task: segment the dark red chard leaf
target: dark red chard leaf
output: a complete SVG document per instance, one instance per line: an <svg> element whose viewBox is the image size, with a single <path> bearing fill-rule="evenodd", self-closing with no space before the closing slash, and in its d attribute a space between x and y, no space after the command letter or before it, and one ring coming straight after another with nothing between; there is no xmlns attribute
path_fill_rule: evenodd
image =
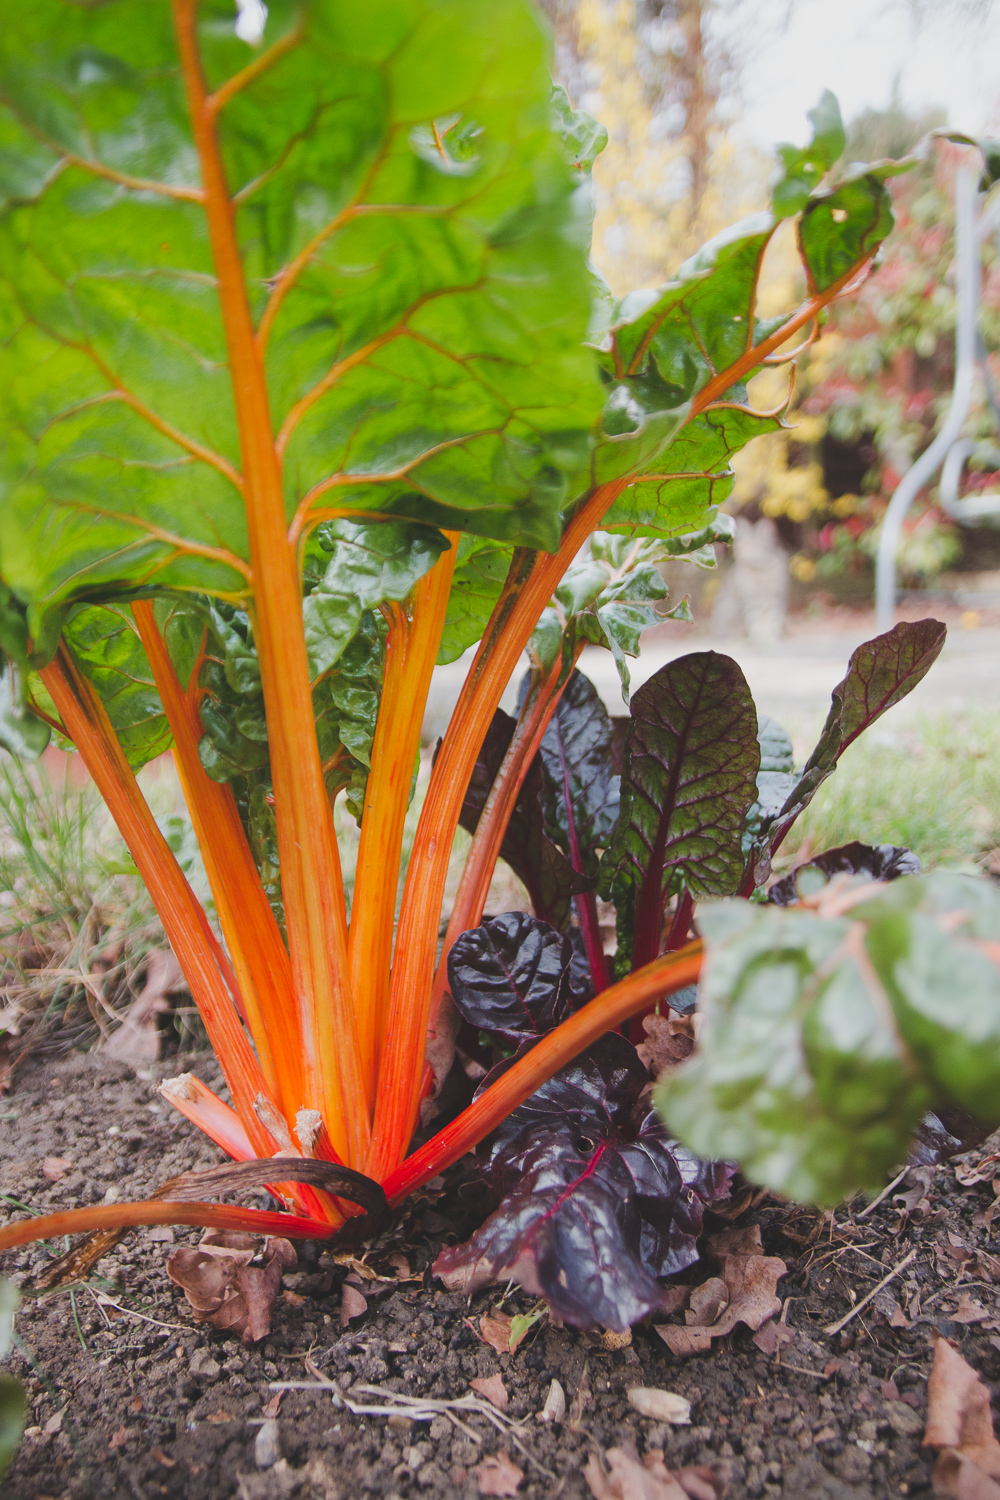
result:
<svg viewBox="0 0 1000 1500"><path fill-rule="evenodd" d="M602 865L601 891L627 901L627 885L634 886L632 967L640 967L659 953L666 901L671 888L682 886L695 898L726 896L737 890L745 866L741 840L747 812L756 797L756 778L760 763L756 710L742 671L733 659L711 651L693 653L667 664L631 697L631 723L626 741L619 821Z"/></svg>
<svg viewBox="0 0 1000 1500"><path fill-rule="evenodd" d="M595 686L581 671L573 670L539 749L545 775L542 802L547 834L567 854L575 869L597 877L598 853L609 845L618 817L620 779L614 764L612 721Z"/></svg>
<svg viewBox="0 0 1000 1500"><path fill-rule="evenodd" d="M662 1304L663 1294L657 1279L693 1264L704 1204L725 1191L728 1169L697 1164L670 1139L655 1115L636 1116L649 1075L625 1038L610 1033L542 1087L478 1148L480 1167L488 1181L507 1196L467 1244L443 1250L433 1268L449 1287L471 1292L494 1281L513 1279L533 1295L544 1296L556 1316L575 1327L625 1329Z"/></svg>
<svg viewBox="0 0 1000 1500"><path fill-rule="evenodd" d="M852 655L847 673L841 683L833 690L831 707L821 736L798 781L767 832L767 852L774 853L801 812L809 805L820 785L831 775L841 754L888 709L903 699L920 683L940 654L946 635L946 625L932 618L916 622L898 624L892 630L861 645ZM758 859L758 883L768 875L763 861Z"/></svg>
<svg viewBox="0 0 1000 1500"><path fill-rule="evenodd" d="M827 851L802 865L773 885L768 892L768 901L779 906L788 906L817 891L836 874L846 873L876 881L891 881L906 875L921 874L920 858L906 847L888 845L870 846L854 840L847 845Z"/></svg>
<svg viewBox="0 0 1000 1500"><path fill-rule="evenodd" d="M561 930L568 922L574 896L594 887L594 878L576 871L563 853L546 835L540 801L543 775L540 762L537 756L525 779L501 846L500 855L524 884L536 916ZM484 805L511 739L516 721L499 709L494 716L479 754L464 800L460 817L461 826L469 833L475 832Z"/></svg>
<svg viewBox="0 0 1000 1500"><path fill-rule="evenodd" d="M572 939L527 913L511 911L462 934L453 945L448 958L449 989L460 1014L471 1025L513 1045L535 1040L563 1021L591 998L591 989L581 974Z"/></svg>

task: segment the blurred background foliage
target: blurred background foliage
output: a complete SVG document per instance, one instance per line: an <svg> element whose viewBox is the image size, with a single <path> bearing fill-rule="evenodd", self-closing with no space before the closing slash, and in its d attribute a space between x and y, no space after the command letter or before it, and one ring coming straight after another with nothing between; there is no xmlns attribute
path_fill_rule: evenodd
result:
<svg viewBox="0 0 1000 1500"><path fill-rule="evenodd" d="M954 171L968 150L937 140L918 169L891 182L898 227L862 293L833 308L819 340L798 363L786 429L751 444L735 461L737 480L727 508L751 523L767 516L775 523L798 597L821 590L840 602L869 603L880 520L899 477L930 442L947 406L954 374ZM741 86L763 42L756 7L743 0L543 0L556 33L556 72L573 100L607 126L610 144L595 166L594 260L616 293L664 281L695 248L738 218L766 207L773 159L740 136ZM1000 529L957 526L941 512L934 484L910 512L900 557L901 580L912 587L932 584L944 570L1000 569ZM946 120L940 111L908 111L897 83L889 102L848 121L845 163L903 156ZM763 313L791 304L803 293L794 247L779 233L764 267ZM984 275L981 330L995 380L1000 385L1000 258L994 238L983 247ZM770 408L787 394L787 374L774 369L758 377L752 395ZM934 14L950 9L955 25L976 26L987 0L940 0ZM981 388L965 434L973 438L997 437L986 393ZM971 459L961 493L995 487L995 477ZM899 0L900 21L919 26L927 13L918 0Z"/></svg>

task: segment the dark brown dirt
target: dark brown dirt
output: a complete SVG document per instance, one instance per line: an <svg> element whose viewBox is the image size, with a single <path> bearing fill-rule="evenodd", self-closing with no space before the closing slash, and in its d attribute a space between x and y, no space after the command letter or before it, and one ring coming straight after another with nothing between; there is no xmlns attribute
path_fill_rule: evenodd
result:
<svg viewBox="0 0 1000 1500"><path fill-rule="evenodd" d="M703 1356L677 1361L651 1326L636 1328L631 1346L611 1351L598 1336L536 1323L515 1355L498 1354L478 1337L479 1317L501 1301L501 1289L467 1302L437 1286L426 1271L441 1244L468 1234L488 1206L476 1181L460 1163L443 1187L413 1203L371 1261L391 1277L387 1253L403 1253L416 1280L398 1282L341 1331L341 1288L351 1268L320 1248L306 1249L265 1343L249 1352L231 1338L194 1324L181 1294L165 1277L166 1231L135 1231L102 1262L88 1285L35 1298L28 1288L59 1245L10 1253L1 1269L24 1289L11 1368L28 1387L30 1424L5 1489L12 1500L79 1497L238 1496L243 1500L360 1500L364 1495L478 1497L477 1464L503 1448L524 1472L521 1497L590 1497L582 1471L591 1453L614 1446L664 1449L668 1466L725 1461L735 1500L769 1494L804 1500L860 1500L929 1492L929 1463L920 1443L933 1339L948 1335L988 1382L1000 1380L997 1291L1000 1258L992 1258L991 1181L962 1188L951 1163L909 1174L897 1197L860 1219L861 1202L830 1217L768 1200L738 1221L760 1223L766 1250L789 1266L779 1287L794 1340L768 1357L742 1326ZM138 1197L175 1172L213 1164L215 1150L156 1097L153 1073L178 1072L179 1058L142 1074L94 1055L26 1066L0 1108L0 1188L8 1214L20 1203L37 1213L117 1196ZM355 1416L336 1407L330 1388L284 1393L274 1428L257 1444L274 1381L316 1379L316 1371L349 1396L358 1385L449 1400L467 1395L471 1378L501 1374L516 1426L503 1435L475 1415L462 1433L443 1415L429 1422ZM637 1384L678 1392L693 1402L692 1425L669 1428L638 1415L625 1394ZM837 1335L824 1333L914 1248L916 1258ZM553 1378L563 1386L570 1410L556 1426L535 1421ZM54 1185L41 1172L45 1156L67 1157L75 1167ZM260 1468L254 1454L275 1437L280 1459ZM531 1300L516 1292L502 1304L508 1314L531 1309ZM196 1243L198 1232L177 1229L174 1241ZM700 1282L710 1270L696 1267L686 1279ZM126 1311L97 1305L102 1293Z"/></svg>

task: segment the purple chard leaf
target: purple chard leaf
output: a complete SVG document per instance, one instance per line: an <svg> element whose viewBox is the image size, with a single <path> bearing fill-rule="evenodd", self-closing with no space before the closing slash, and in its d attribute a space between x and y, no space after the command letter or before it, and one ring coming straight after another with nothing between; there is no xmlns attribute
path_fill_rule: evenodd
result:
<svg viewBox="0 0 1000 1500"><path fill-rule="evenodd" d="M660 952L665 906L670 890L682 888L693 898L725 896L736 891L745 867L741 842L747 811L755 801L760 752L756 711L743 673L733 659L710 651L693 653L665 665L632 696L622 775L620 817L602 864L601 890L614 898L619 910L619 938L632 920L632 967L640 967Z"/></svg>
<svg viewBox="0 0 1000 1500"><path fill-rule="evenodd" d="M602 1326L621 1331L661 1305L663 1293L657 1279L694 1263L704 1204L726 1193L729 1168L699 1163L669 1138L655 1115L644 1111L640 1100L649 1078L630 1043L617 1034L608 1034L540 1088L478 1147L480 1166L485 1178L505 1196L501 1205L466 1244L443 1250L433 1268L450 1288L473 1291L496 1280L513 1279L533 1295L544 1296L556 1318L582 1329Z"/></svg>
<svg viewBox="0 0 1000 1500"><path fill-rule="evenodd" d="M567 1018L591 998L591 990L578 953L569 937L527 913L508 912L460 935L448 954L449 990L462 1017L473 1026L511 1045L534 1041Z"/></svg>
<svg viewBox="0 0 1000 1500"><path fill-rule="evenodd" d="M770 887L767 898L773 905L790 906L818 890L835 875L842 874L861 876L873 881L892 881L902 876L919 874L921 870L920 858L906 847L888 845L870 846L856 840L848 844L825 852L801 865Z"/></svg>
<svg viewBox="0 0 1000 1500"><path fill-rule="evenodd" d="M592 888L595 882L592 876L576 871L566 856L546 834L539 800L543 782L540 759L536 756L520 791L501 846L500 855L526 887L535 915L562 930L569 920L573 897ZM516 721L499 709L494 716L478 756L461 810L460 823L467 832L474 833L487 798L510 742Z"/></svg>
<svg viewBox="0 0 1000 1500"><path fill-rule="evenodd" d="M946 635L946 625L932 618L914 622L902 622L886 633L862 644L852 655L844 680L833 690L830 710L818 743L779 811L761 821L760 837L750 853L747 871L739 891L747 895L769 877L771 859L794 823L832 772L844 751L887 710L902 700L920 683L940 654Z"/></svg>

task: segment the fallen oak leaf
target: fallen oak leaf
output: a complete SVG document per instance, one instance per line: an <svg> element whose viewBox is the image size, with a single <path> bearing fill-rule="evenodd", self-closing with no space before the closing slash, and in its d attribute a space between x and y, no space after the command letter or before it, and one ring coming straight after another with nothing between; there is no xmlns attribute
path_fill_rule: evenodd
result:
<svg viewBox="0 0 1000 1500"><path fill-rule="evenodd" d="M994 1482L1000 1475L1000 1446L994 1434L989 1394L980 1377L945 1338L936 1340L933 1368L928 1381L928 1416L923 1441L926 1446L940 1449L932 1474L935 1494L955 1500L1000 1500L1000 1485Z"/></svg>
<svg viewBox="0 0 1000 1500"><path fill-rule="evenodd" d="M777 1257L727 1254L721 1257L721 1277L711 1278L691 1294L691 1305L685 1314L687 1326L656 1324L655 1329L675 1355L683 1357L710 1349L712 1339L730 1333L739 1321L755 1331L781 1310L781 1300L777 1295L777 1282L787 1269L785 1263ZM705 1317L720 1306L722 1282L729 1298L711 1321L701 1321L695 1309L703 1306ZM696 1303L697 1292L704 1294Z"/></svg>
<svg viewBox="0 0 1000 1500"><path fill-rule="evenodd" d="M946 1315L951 1321L962 1324L972 1324L984 1322L990 1317L990 1313L980 1302L971 1298L967 1291L960 1292L958 1307Z"/></svg>
<svg viewBox="0 0 1000 1500"><path fill-rule="evenodd" d="M487 1457L473 1470L481 1496L500 1497L514 1496L524 1477L524 1472L510 1458L508 1451L504 1449L494 1456Z"/></svg>
<svg viewBox="0 0 1000 1500"><path fill-rule="evenodd" d="M214 1327L240 1335L245 1346L261 1341L270 1331L271 1315L284 1271L292 1268L297 1262L296 1252L289 1241L280 1237L270 1237L261 1244L260 1237L224 1231L207 1230L198 1248L184 1246L173 1252L167 1260L167 1274L183 1291L197 1322L210 1322ZM265 1265L258 1267L248 1263L258 1253L262 1254Z"/></svg>

